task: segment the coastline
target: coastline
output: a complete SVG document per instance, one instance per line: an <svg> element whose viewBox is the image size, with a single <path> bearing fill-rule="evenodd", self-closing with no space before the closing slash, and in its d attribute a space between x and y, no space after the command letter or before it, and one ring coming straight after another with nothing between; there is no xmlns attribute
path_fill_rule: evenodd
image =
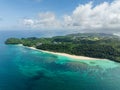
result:
<svg viewBox="0 0 120 90"><path fill-rule="evenodd" d="M63 56L77 60L107 60L105 59L95 58L83 56L71 55L72 54L63 53L55 52L43 50L38 49L34 47L30 47L24 46L30 49L39 51L51 54ZM23 46L23 45L22 44L22 46Z"/></svg>

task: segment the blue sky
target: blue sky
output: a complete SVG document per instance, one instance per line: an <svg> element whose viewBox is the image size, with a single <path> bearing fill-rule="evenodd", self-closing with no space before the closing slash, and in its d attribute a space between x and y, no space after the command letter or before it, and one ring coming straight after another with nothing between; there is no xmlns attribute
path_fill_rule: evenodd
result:
<svg viewBox="0 0 120 90"><path fill-rule="evenodd" d="M25 30L29 29L33 30L44 29L67 29L78 29L86 27L93 29L101 29L101 27L99 28L94 28L103 25L103 22L101 25L101 21L105 19L106 17L104 13L105 10L109 12L105 12L106 14L110 12L110 14L113 14L113 11L111 11L112 9L116 10L115 14L116 14L116 18L115 16L109 16L111 17L115 20L120 18L117 18L120 13L116 13L117 12L119 8L120 6L116 3L119 3L120 1L118 0L0 0L0 30L13 30L11 29L17 30L21 29ZM100 22L94 22L91 25L89 20L94 20L94 14L97 13L95 16L96 19L97 19L96 15L100 17L97 18L103 17L105 18L98 20ZM118 21L110 21L110 23L112 22L116 24L116 26L111 27L116 30L118 29L119 23ZM104 24L109 24L109 22L104 22ZM84 12L89 12L89 10L91 14L86 13ZM107 29L112 28L108 26ZM102 13L104 14L100 16L99 15ZM116 7L115 6L116 5L118 5L119 7ZM97 11L97 7L99 11L98 13ZM102 11L101 9L103 9L103 11ZM110 11L109 8L111 9ZM85 19L88 18L87 20ZM88 22L88 25L86 25L87 24ZM99 25L97 24L100 23ZM101 8L100 6L101 4ZM102 7L103 4L103 8ZM83 8L83 12L82 10ZM89 15L89 19L88 17ZM104 3L105 2L107 3ZM84 17L85 16L87 17ZM82 20L84 21L81 21ZM85 25L84 24L85 22Z"/></svg>

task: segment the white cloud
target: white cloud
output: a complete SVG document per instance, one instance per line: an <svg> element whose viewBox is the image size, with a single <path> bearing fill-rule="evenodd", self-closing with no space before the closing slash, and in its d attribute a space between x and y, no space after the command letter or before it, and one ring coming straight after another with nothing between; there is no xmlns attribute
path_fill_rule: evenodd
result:
<svg viewBox="0 0 120 90"><path fill-rule="evenodd" d="M24 19L23 22L24 25L27 26L33 26L34 25L34 21L31 19Z"/></svg>
<svg viewBox="0 0 120 90"><path fill-rule="evenodd" d="M60 23L59 22L56 18L55 14L51 12L47 12L43 13L39 13L39 18L40 19L36 20L36 24L38 24L38 26L41 25L47 27L58 27Z"/></svg>
<svg viewBox="0 0 120 90"><path fill-rule="evenodd" d="M115 0L111 3L105 2L95 6L93 6L93 2L90 2L86 4L82 5L81 4L75 8L75 9L72 13L71 15L67 15L67 14L60 17L64 17L62 19L56 18L56 16L53 12L49 12L39 13L38 18L36 19L28 19L24 20L24 24L27 25L28 25L35 28L56 28L60 29L58 28L71 29L99 29L99 30L103 28L112 29L119 29L120 27L120 0Z"/></svg>
<svg viewBox="0 0 120 90"><path fill-rule="evenodd" d="M69 27L69 25L71 26L72 24L72 27L84 28L89 29L89 28L94 29L103 28L107 27L105 28L120 28L120 2L119 0L115 0L117 1L113 1L112 3L105 2L94 7L93 6L92 2L88 3L84 5L80 5L77 7L76 8L73 12L72 15L68 15L67 17L70 17L68 18L67 19L65 15L64 19L65 19L64 21L68 23L69 23L67 27Z"/></svg>
<svg viewBox="0 0 120 90"><path fill-rule="evenodd" d="M51 12L47 12L43 13L39 13L38 15L38 18L36 19L25 19L23 20L24 24L25 25L26 25L33 28L46 28L44 29L48 28L46 29L56 28L60 27L60 23L58 19L57 21L55 14Z"/></svg>

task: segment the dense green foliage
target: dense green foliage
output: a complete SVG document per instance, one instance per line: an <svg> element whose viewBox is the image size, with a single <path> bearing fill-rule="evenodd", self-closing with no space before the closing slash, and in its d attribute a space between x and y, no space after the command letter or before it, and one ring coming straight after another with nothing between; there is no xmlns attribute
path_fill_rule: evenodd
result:
<svg viewBox="0 0 120 90"><path fill-rule="evenodd" d="M97 33L96 34L92 33L81 33L77 34L72 34L64 36L58 36L50 38L35 38L37 37L25 38L19 39L15 38L11 38L7 39L5 43L8 44L23 44L25 46L30 46L35 47L39 49L52 51L57 52L62 52L77 55L81 55L91 57L100 58L104 58L117 61L120 61L120 38L111 34Z"/></svg>
<svg viewBox="0 0 120 90"><path fill-rule="evenodd" d="M14 38L10 38L8 39L6 39L8 40L4 42L7 44L21 44L22 43L20 39Z"/></svg>

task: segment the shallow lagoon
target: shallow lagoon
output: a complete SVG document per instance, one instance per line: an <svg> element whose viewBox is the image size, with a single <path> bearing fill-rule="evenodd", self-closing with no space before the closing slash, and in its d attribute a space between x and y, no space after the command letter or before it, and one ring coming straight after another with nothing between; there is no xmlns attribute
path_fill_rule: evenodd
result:
<svg viewBox="0 0 120 90"><path fill-rule="evenodd" d="M119 77L120 71L120 64L118 63L107 60L74 60L70 58L62 56L59 56L41 52L39 51L20 46L15 46L9 45L11 46L4 46L6 51L4 54L6 54L1 56L2 58L0 62L1 63L0 68L0 77L1 81L0 82L0 86L2 90L74 90L72 89L79 90L119 90L120 88L119 83L120 85L120 75Z"/></svg>

